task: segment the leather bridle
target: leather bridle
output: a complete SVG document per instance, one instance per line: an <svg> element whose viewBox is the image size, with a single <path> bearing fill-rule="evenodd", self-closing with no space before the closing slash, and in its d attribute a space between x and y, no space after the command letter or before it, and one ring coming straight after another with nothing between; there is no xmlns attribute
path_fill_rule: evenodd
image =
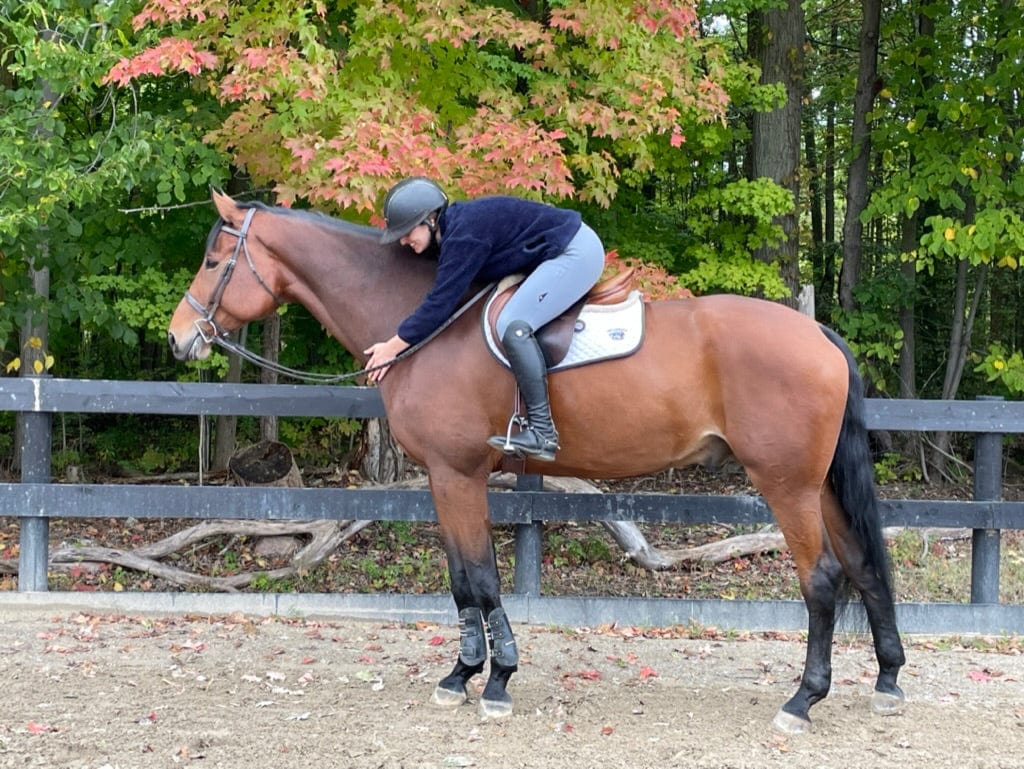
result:
<svg viewBox="0 0 1024 769"><path fill-rule="evenodd" d="M443 331L494 288L494 283L488 285L469 300L441 326L426 338L388 361L376 366L342 374L331 374L316 372L304 372L284 366L250 351L230 338L230 331L221 326L214 318L235 268L240 254L244 254L249 267L260 286L272 297L276 307L285 304L283 300L275 293L257 271L247 244L247 237L252 219L256 209L248 209L240 229L236 229L224 223L219 231L237 237L235 246L216 283L209 299L205 305L197 299L187 290L184 295L185 300L200 316L193 323L204 343L217 345L260 367L294 378L315 383L336 383L356 378L369 372L384 368L413 354Z"/></svg>
<svg viewBox="0 0 1024 769"><path fill-rule="evenodd" d="M240 229L235 229L226 223L222 224L220 232L235 236L237 240L231 255L224 266L211 294L205 305L195 298L189 290L185 292L184 297L187 303L201 315L193 323L206 345L227 337L231 333L214 320L225 291L235 269L240 253L244 253L249 268L259 284L274 300L275 306L279 306L284 303L260 275L253 261L247 242L247 237L255 209L248 209Z"/></svg>

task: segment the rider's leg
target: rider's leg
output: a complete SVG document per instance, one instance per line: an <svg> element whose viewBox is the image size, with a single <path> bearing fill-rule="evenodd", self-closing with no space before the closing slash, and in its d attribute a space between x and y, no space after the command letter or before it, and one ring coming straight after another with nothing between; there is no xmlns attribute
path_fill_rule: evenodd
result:
<svg viewBox="0 0 1024 769"><path fill-rule="evenodd" d="M497 319L497 329L527 408L528 428L514 436L493 436L487 443L510 454L527 455L545 461L552 461L558 446L558 437L552 420L547 388L546 365L542 352L534 336L534 331L564 312L590 289L600 277L604 264L604 248L598 236L584 223L562 255L541 264L524 280Z"/></svg>

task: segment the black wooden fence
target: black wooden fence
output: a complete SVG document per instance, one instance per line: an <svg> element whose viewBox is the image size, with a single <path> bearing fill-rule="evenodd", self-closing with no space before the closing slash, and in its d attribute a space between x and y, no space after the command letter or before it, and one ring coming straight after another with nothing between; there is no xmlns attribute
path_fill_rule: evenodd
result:
<svg viewBox="0 0 1024 769"><path fill-rule="evenodd" d="M370 388L296 385L237 385L57 379L41 377L0 379L0 409L18 412L23 422L20 483L0 484L0 515L20 519L19 603L38 601L47 587L49 520L55 518L186 518L434 520L428 492L411 490L74 484L51 482L51 427L54 413L119 413L179 415L261 415L371 418L385 415L377 391ZM581 625L609 621L657 625L691 621L751 629L803 627L805 618L800 602L756 602L656 599L553 598L540 596L541 530L544 521L612 521L749 524L772 521L770 512L758 495L710 496L666 494L565 494L541 491L537 476L522 476L516 492L491 492L490 511L494 522L516 524L515 594L507 602L523 619ZM1000 529L1024 529L1024 503L1002 501L1002 435L1024 432L1024 403L985 398L972 401L867 400L867 422L870 429L975 433L974 499L970 501L883 500L883 525L968 528L974 530L970 604L901 604L901 623L907 632L1024 632L1024 606L999 604ZM405 618L423 615L453 617L447 597L362 595L336 600L274 600L272 612L287 606ZM221 603L214 595L195 597L213 610Z"/></svg>

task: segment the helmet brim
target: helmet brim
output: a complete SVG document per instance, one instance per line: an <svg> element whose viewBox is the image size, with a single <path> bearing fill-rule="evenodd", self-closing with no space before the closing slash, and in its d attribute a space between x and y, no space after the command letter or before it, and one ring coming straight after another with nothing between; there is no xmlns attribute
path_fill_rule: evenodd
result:
<svg viewBox="0 0 1024 769"><path fill-rule="evenodd" d="M400 230L387 229L382 234L379 241L380 244L390 244L398 241L409 232L398 231Z"/></svg>
<svg viewBox="0 0 1024 769"><path fill-rule="evenodd" d="M416 216L407 218L399 222L389 224L382 235L380 241L381 245L395 242L407 235L414 229L421 224L425 222L430 212L417 212Z"/></svg>

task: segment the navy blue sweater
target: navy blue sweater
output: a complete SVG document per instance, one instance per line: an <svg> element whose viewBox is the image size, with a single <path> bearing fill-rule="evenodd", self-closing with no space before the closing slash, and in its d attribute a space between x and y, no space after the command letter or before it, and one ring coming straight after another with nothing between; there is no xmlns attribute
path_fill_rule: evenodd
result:
<svg viewBox="0 0 1024 769"><path fill-rule="evenodd" d="M493 281L517 273L529 274L541 262L561 255L580 227L582 220L579 212L512 197L496 196L451 204L439 218L440 245L436 280L420 306L399 325L398 335L411 345L420 342L443 324L452 314L474 280Z"/></svg>

